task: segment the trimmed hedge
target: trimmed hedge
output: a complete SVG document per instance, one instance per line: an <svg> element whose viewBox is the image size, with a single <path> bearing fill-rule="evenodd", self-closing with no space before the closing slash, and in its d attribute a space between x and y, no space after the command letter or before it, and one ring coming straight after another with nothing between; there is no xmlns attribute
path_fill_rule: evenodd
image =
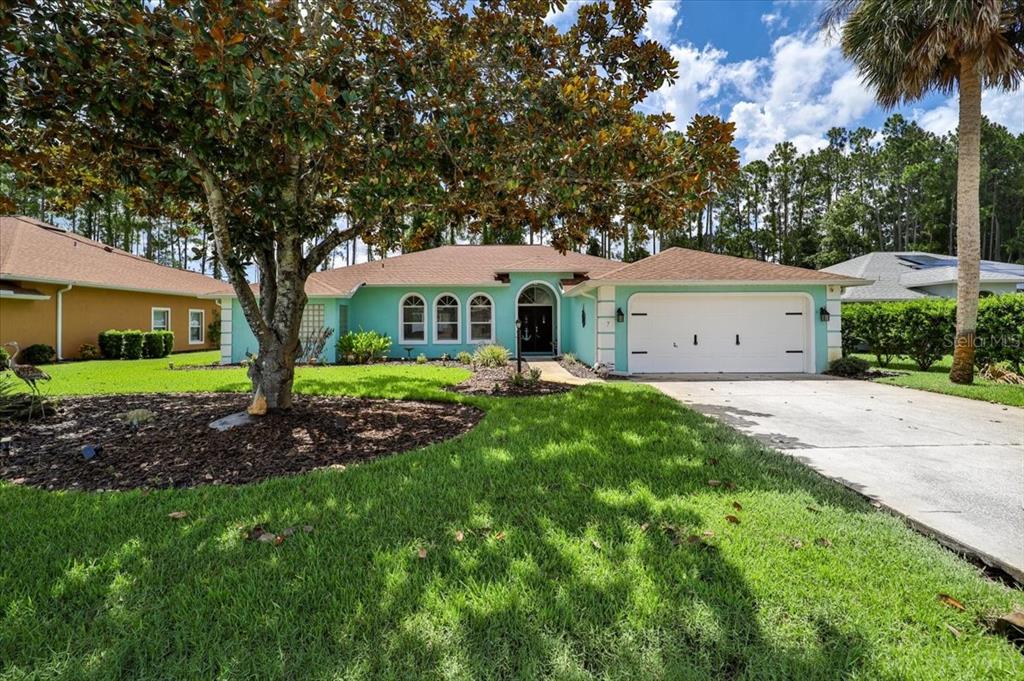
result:
<svg viewBox="0 0 1024 681"><path fill-rule="evenodd" d="M167 356L172 352L174 344L174 334L170 331L158 331L144 332L136 330L120 330L110 329L99 334L99 349L105 359L123 359L158 358Z"/></svg>
<svg viewBox="0 0 1024 681"><path fill-rule="evenodd" d="M143 332L139 330L128 330L123 332L123 344L122 359L142 359L144 352L144 339Z"/></svg>
<svg viewBox="0 0 1024 681"><path fill-rule="evenodd" d="M174 332L167 330L167 331L156 332L161 335L163 341L163 345L161 357L169 356L172 352L174 347Z"/></svg>
<svg viewBox="0 0 1024 681"><path fill-rule="evenodd" d="M143 354L145 358L157 358L163 356L164 341L160 331L143 332Z"/></svg>
<svg viewBox="0 0 1024 681"><path fill-rule="evenodd" d="M924 371L944 356L952 353L955 334L956 301L949 299L927 298L909 301L843 304L842 314L843 351L847 354L853 352L862 344L866 344L881 366L887 366L895 356L908 356ZM979 310L976 337L976 363L980 366L991 363L1007 362L1019 373L1024 366L1024 294L1006 294L982 298L979 302Z"/></svg>
<svg viewBox="0 0 1024 681"><path fill-rule="evenodd" d="M20 363L35 365L52 363L56 357L56 353L53 347L47 344L32 344L20 351L15 359Z"/></svg>
<svg viewBox="0 0 1024 681"><path fill-rule="evenodd" d="M121 359L123 352L123 332L119 330L110 329L100 333L98 339L98 344L103 357L107 359Z"/></svg>

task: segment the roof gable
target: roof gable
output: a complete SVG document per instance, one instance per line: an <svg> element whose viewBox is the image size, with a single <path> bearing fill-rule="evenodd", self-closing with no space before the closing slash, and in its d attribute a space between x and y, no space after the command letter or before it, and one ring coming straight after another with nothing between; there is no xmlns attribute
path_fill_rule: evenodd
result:
<svg viewBox="0 0 1024 681"><path fill-rule="evenodd" d="M314 273L308 278L306 290L308 296L349 296L361 286L494 286L500 283L498 275L511 272L579 273L592 277L612 270L620 266L619 262L569 251L564 254L549 246L509 245L449 245L369 262Z"/></svg>
<svg viewBox="0 0 1024 681"><path fill-rule="evenodd" d="M844 285L858 285L864 282L852 277L791 266L677 247L672 247L647 258L618 268L613 271L592 278L591 284L606 283L644 283L731 282L814 283Z"/></svg>

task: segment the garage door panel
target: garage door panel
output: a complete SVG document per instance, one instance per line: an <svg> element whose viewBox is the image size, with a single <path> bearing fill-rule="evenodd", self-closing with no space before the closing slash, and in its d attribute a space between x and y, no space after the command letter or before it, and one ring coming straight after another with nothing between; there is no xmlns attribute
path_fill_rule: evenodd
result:
<svg viewBox="0 0 1024 681"><path fill-rule="evenodd" d="M807 301L803 296L782 294L773 296L712 294L636 294L630 301L629 355L631 373L681 372L804 372L808 346Z"/></svg>

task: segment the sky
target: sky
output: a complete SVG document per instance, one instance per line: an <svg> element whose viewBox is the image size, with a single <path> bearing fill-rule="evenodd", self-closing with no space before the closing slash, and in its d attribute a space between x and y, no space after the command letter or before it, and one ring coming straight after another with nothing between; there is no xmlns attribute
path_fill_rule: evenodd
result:
<svg viewBox="0 0 1024 681"><path fill-rule="evenodd" d="M879 128L890 113L875 104L871 92L862 85L854 66L843 57L836 41L819 32L818 17L821 7L820 0L653 0L644 34L666 46L679 64L676 81L649 96L640 109L652 113L667 111L675 116L674 128L683 129L695 113L715 114L736 124L736 144L744 162L765 158L776 143L789 139L802 153L824 145L826 131L833 126ZM943 135L957 127L957 100L934 93L917 102L895 110L932 132ZM1017 134L1024 132L1024 91L1009 93L988 90L983 94L982 113ZM570 0L563 11L550 11L546 21L564 30L573 23L582 0Z"/></svg>

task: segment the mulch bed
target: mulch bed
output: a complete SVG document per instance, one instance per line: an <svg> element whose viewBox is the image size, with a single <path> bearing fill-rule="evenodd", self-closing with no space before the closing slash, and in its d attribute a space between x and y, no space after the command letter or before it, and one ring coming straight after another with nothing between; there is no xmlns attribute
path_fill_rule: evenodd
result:
<svg viewBox="0 0 1024 681"><path fill-rule="evenodd" d="M449 387L448 390L464 394L511 397L520 396L533 396L555 394L567 392L576 386L545 381L540 381L518 385L514 385L509 381L515 372L515 361L508 366L499 368L477 368L468 379L454 386ZM523 374L528 374L528 363L523 362Z"/></svg>
<svg viewBox="0 0 1024 681"><path fill-rule="evenodd" d="M586 365L578 361L567 361L563 358L558 361L559 365L572 375L579 378L589 379L606 380L608 377L608 372L599 373Z"/></svg>
<svg viewBox="0 0 1024 681"><path fill-rule="evenodd" d="M327 467L343 466L443 441L469 431L483 417L483 411L464 405L335 397L296 396L293 408L289 412L272 413L251 424L219 432L208 425L216 419L244 410L250 398L243 394L143 394L61 399L59 416L26 424L0 421L0 434L12 437L10 452L0 452L0 479L50 489L103 490L139 488L178 488L212 484L240 484ZM122 416L135 408L153 411L153 419L134 428ZM103 447L92 460L84 460L81 449L87 445Z"/></svg>

